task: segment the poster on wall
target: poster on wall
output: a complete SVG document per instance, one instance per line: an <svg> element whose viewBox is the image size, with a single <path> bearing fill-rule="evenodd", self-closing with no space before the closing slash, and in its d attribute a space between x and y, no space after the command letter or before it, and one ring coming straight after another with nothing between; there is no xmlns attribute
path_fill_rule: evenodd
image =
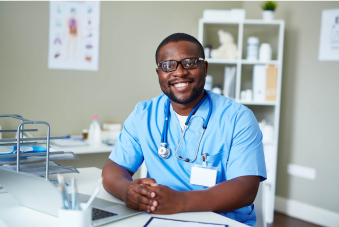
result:
<svg viewBox="0 0 339 227"><path fill-rule="evenodd" d="M68 2L50 1L49 32L49 41L48 64L48 68L53 69L76 70L81 70L98 71L99 55L100 22L100 2Z"/></svg>
<svg viewBox="0 0 339 227"><path fill-rule="evenodd" d="M326 10L322 10L322 18L320 36L319 55L318 57L319 61L339 61L339 9L330 9Z"/></svg>

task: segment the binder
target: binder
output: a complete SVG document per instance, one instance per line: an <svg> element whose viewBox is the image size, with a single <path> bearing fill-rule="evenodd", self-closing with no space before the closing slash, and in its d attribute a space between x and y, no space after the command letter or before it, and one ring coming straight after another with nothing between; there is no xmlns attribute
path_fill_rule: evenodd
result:
<svg viewBox="0 0 339 227"><path fill-rule="evenodd" d="M269 65L267 68L266 79L266 101L276 101L277 87L277 66L273 65Z"/></svg>
<svg viewBox="0 0 339 227"><path fill-rule="evenodd" d="M253 101L258 102L264 102L266 98L266 66L264 65L254 65L253 70Z"/></svg>

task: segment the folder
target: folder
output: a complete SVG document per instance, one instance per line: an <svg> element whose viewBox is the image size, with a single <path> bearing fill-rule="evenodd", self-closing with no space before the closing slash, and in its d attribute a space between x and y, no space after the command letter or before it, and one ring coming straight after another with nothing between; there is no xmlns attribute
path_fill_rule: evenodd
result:
<svg viewBox="0 0 339 227"><path fill-rule="evenodd" d="M258 102L263 102L265 101L266 91L266 66L264 65L254 65L253 70L253 101Z"/></svg>
<svg viewBox="0 0 339 227"><path fill-rule="evenodd" d="M275 65L270 65L267 67L266 76L266 101L276 101L277 87L277 66Z"/></svg>

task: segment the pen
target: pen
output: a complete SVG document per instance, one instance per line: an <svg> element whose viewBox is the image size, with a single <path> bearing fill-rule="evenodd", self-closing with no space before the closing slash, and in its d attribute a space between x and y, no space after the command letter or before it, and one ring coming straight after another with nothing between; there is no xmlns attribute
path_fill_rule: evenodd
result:
<svg viewBox="0 0 339 227"><path fill-rule="evenodd" d="M72 200L72 204L71 209L74 210L75 210L75 201L76 203L75 198L75 181L74 177L72 177L71 182L71 186L72 190L71 188L72 194L72 198L71 196Z"/></svg>
<svg viewBox="0 0 339 227"><path fill-rule="evenodd" d="M61 190L62 199L63 205L63 209L69 209L67 198L63 185L60 183L59 182L59 187Z"/></svg>
<svg viewBox="0 0 339 227"><path fill-rule="evenodd" d="M78 193L77 189L77 185L76 180L74 184L75 186L74 190L75 196L75 208L73 209L77 210L81 210L80 205L79 207Z"/></svg>
<svg viewBox="0 0 339 227"><path fill-rule="evenodd" d="M57 176L59 184L61 184L63 186L62 193L63 191L63 196L66 198L64 199L65 203L66 209L69 209L70 208L70 204L67 197L67 190L66 185L64 181L64 177L59 174Z"/></svg>
<svg viewBox="0 0 339 227"><path fill-rule="evenodd" d="M101 177L98 182L97 185L96 189L95 190L86 204L84 208L84 210L87 210L88 209L95 198L96 196L99 192L101 188L102 184L102 177Z"/></svg>

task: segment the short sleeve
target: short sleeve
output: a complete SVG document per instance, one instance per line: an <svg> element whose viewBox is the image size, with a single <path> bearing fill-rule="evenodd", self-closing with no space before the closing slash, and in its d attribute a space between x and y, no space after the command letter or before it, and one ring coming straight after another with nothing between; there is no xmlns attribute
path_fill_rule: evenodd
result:
<svg viewBox="0 0 339 227"><path fill-rule="evenodd" d="M261 177L261 181L267 180L265 161L262 140L262 134L257 121L254 115L251 110L246 107L242 106L238 113L234 123L233 137L229 155L227 162L227 169L226 176L228 180L238 177L243 176L252 175Z"/></svg>
<svg viewBox="0 0 339 227"><path fill-rule="evenodd" d="M109 157L111 160L130 171L136 172L142 163L144 158L143 157L143 153L139 141L137 131L136 119L138 108L138 104L133 111L129 116L124 123L122 132L120 133L119 137L116 142L115 146Z"/></svg>

